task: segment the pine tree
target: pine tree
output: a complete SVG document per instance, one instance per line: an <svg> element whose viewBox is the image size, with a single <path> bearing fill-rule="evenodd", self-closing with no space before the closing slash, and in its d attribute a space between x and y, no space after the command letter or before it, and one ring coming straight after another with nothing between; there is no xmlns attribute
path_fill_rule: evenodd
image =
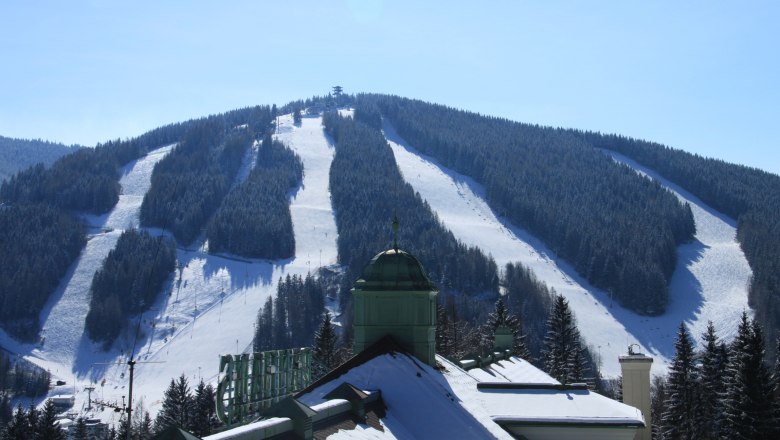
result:
<svg viewBox="0 0 780 440"><path fill-rule="evenodd" d="M271 350L273 347L273 298L269 296L263 308L258 313L256 329L254 341L254 351L258 352L262 351Z"/></svg>
<svg viewBox="0 0 780 440"><path fill-rule="evenodd" d="M721 436L736 439L771 439L775 426L775 421L772 415L773 397L769 391L771 378L768 369L763 361L764 351L763 332L757 323L748 321L747 313L743 312L737 336L732 343L731 354L727 370L727 383L724 399L724 422Z"/></svg>
<svg viewBox="0 0 780 440"><path fill-rule="evenodd" d="M165 392L161 410L155 421L155 430L158 432L169 426L175 426L189 430L192 412L192 398L189 386L186 378L183 373L178 380L171 380L168 388Z"/></svg>
<svg viewBox="0 0 780 440"><path fill-rule="evenodd" d="M578 366L578 357L582 355L582 347L579 333L568 305L568 301L562 295L556 295L553 300L553 304L547 322L547 333L544 340L543 360L547 373L564 384L575 375L584 376L584 367L579 371L574 371Z"/></svg>
<svg viewBox="0 0 780 440"><path fill-rule="evenodd" d="M495 333L499 326L504 326L513 329L516 327L518 322L516 317L510 316L502 298L499 297L495 303L493 312L488 315L487 323L481 327L481 340L480 345L483 353L489 353L493 351L495 342Z"/></svg>
<svg viewBox="0 0 780 440"><path fill-rule="evenodd" d="M57 410L52 400L48 399L44 405L44 407L38 418L38 421L36 429L37 437L41 439L54 440L65 440L65 433L59 425L57 419Z"/></svg>
<svg viewBox="0 0 780 440"><path fill-rule="evenodd" d="M114 426L112 426L105 435L104 440L117 440L117 436L118 436L117 432Z"/></svg>
<svg viewBox="0 0 780 440"><path fill-rule="evenodd" d="M30 428L35 435L37 435L39 423L40 416L40 412L32 403L28 408L27 413L27 417Z"/></svg>
<svg viewBox="0 0 780 440"><path fill-rule="evenodd" d="M134 428L135 434L137 439L142 440L149 440L154 435L153 422L150 415L148 411L143 412L143 417L138 425Z"/></svg>
<svg viewBox="0 0 780 440"><path fill-rule="evenodd" d="M335 329L331 322L330 312L326 312L323 321L315 334L313 352L312 351L313 370L312 374L315 379L321 377L336 366L337 357L336 354L338 339Z"/></svg>
<svg viewBox="0 0 780 440"><path fill-rule="evenodd" d="M776 338L775 359L775 364L772 378L774 391L774 402L773 415L775 422L775 431L774 433L776 437L780 437L780 337Z"/></svg>
<svg viewBox="0 0 780 440"><path fill-rule="evenodd" d="M86 422L83 417L79 417L76 421L74 433L73 440L88 440L88 432Z"/></svg>
<svg viewBox="0 0 780 440"><path fill-rule="evenodd" d="M31 424L27 414L19 403L12 419L7 426L6 438L9 440L26 440L34 438L35 434L35 426Z"/></svg>
<svg viewBox="0 0 780 440"><path fill-rule="evenodd" d="M720 350L720 346L713 323L709 321L706 331L702 336L704 350L701 354L701 364L699 368L699 377L698 392L699 410L697 414L696 428L701 439L719 439L719 427L722 416L721 391L724 385L722 373L725 367L723 356Z"/></svg>
<svg viewBox="0 0 780 440"><path fill-rule="evenodd" d="M664 402L665 408L661 417L662 434L664 439L690 439L699 438L695 428L697 399L697 381L693 353L693 344L685 324L681 322L675 344L675 356L669 369L669 375L667 383L667 396Z"/></svg>
<svg viewBox="0 0 780 440"><path fill-rule="evenodd" d="M128 431L130 431L130 439L133 435L133 430L132 423L126 418L122 418L119 422L119 429L116 434L117 440L124 440L128 438Z"/></svg>
<svg viewBox="0 0 780 440"><path fill-rule="evenodd" d="M200 437L210 434L212 429L212 421L215 411L215 391L211 384L206 385L202 379L195 390L193 414L191 426L192 433Z"/></svg>
<svg viewBox="0 0 780 440"><path fill-rule="evenodd" d="M530 351L526 341L526 336L523 331L521 325L517 325L515 329L513 329L513 343L512 354L521 358L529 362L533 362L534 358Z"/></svg>

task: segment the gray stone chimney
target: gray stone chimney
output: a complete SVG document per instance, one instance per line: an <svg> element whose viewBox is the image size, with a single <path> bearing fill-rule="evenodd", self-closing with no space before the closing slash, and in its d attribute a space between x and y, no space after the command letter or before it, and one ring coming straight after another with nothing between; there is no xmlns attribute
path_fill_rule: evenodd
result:
<svg viewBox="0 0 780 440"><path fill-rule="evenodd" d="M634 440L651 440L651 421L650 370L653 360L652 358L641 353L637 353L632 349L633 345L628 347L628 354L619 357L619 362L621 366L622 376L622 385L623 403L633 406L641 411L645 422L645 427L638 430Z"/></svg>

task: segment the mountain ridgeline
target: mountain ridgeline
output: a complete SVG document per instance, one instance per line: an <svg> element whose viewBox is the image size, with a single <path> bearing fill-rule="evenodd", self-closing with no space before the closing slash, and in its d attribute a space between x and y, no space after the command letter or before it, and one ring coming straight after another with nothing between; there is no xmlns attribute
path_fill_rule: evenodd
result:
<svg viewBox="0 0 780 440"><path fill-rule="evenodd" d="M17 172L39 163L49 166L56 160L61 157L72 152L81 147L76 145L68 146L58 143L40 140L35 140L19 139L0 136L0 182L10 177Z"/></svg>
<svg viewBox="0 0 780 440"><path fill-rule="evenodd" d="M382 95L358 95L355 118L377 125L383 116L414 147L460 173L470 176L485 187L488 203L497 212L541 238L552 250L565 259L594 286L610 291L621 304L639 313L653 315L664 313L668 300L668 283L676 266L676 246L692 239L695 227L691 210L656 182L640 176L627 166L617 164L570 131L542 127L493 118L420 101Z"/></svg>

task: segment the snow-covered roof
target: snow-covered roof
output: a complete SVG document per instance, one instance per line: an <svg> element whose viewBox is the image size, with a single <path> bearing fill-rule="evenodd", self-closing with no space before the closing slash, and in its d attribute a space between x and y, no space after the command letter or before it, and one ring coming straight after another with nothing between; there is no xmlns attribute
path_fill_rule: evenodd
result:
<svg viewBox="0 0 780 440"><path fill-rule="evenodd" d="M641 412L635 408L605 397L581 387L565 387L551 377L524 360L514 357L477 369L466 371L441 356L436 356L441 369L435 369L404 353L384 353L344 371L342 374L316 386L297 398L302 402L313 407L327 401L326 395L345 381L363 390L381 390L387 411L381 423L386 429L382 437L393 436L399 438L513 438L501 425L511 424L599 426L610 425L625 427L638 427L644 424ZM374 438L369 435L370 429L340 431L340 438Z"/></svg>
<svg viewBox="0 0 780 440"><path fill-rule="evenodd" d="M543 371L537 368L525 360L514 355L509 358L496 361L482 368L476 368L468 370L469 375L470 375L480 382L507 382L537 384L561 384ZM436 358L441 363L452 364L443 357Z"/></svg>

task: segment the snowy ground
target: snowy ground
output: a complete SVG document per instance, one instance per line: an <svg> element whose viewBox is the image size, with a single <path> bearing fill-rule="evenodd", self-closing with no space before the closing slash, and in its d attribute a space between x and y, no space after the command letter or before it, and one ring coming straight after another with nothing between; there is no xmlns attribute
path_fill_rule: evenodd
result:
<svg viewBox="0 0 780 440"><path fill-rule="evenodd" d="M519 262L532 269L538 278L567 298L577 318L580 331L595 355L599 357L603 375L615 377L620 374L618 355L625 354L628 344L639 344L643 351L655 359L653 370L656 374L663 372L674 353L673 342L679 322L685 321L697 339L706 326L708 320L712 320L721 336L728 339L734 334L739 314L748 309L746 292L750 271L744 256L735 240L735 225L733 221L709 208L696 198L663 180L659 180L692 206L698 231L694 243L682 246L678 251L679 262L670 287L670 304L666 313L658 317L640 316L612 302L608 294L595 288L576 273L570 265L556 256L538 239L495 213L486 203L483 188L471 179L446 168L433 159L422 155L403 141L390 124L385 122L384 132L404 177L429 204L446 226L464 243L480 247L493 256L500 268L508 262Z"/></svg>

